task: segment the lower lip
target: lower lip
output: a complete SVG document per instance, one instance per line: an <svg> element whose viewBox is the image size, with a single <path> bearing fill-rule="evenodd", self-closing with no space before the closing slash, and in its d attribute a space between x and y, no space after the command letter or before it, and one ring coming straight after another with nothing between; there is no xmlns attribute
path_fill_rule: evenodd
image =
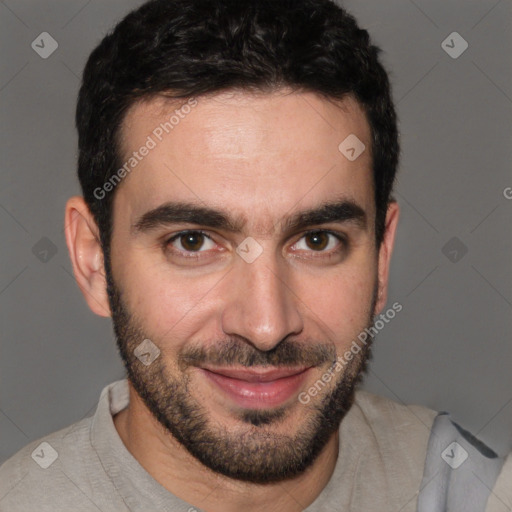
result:
<svg viewBox="0 0 512 512"><path fill-rule="evenodd" d="M307 376L309 368L297 374L267 382L249 382L242 380L229 377L203 369L200 371L212 382L224 392L232 401L242 408L257 409L266 409L276 407L281 405L295 395L297 395L300 388Z"/></svg>

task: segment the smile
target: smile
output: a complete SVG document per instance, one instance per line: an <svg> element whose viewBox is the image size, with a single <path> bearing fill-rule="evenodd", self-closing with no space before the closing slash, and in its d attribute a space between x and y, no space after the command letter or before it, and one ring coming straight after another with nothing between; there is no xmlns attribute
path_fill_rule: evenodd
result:
<svg viewBox="0 0 512 512"><path fill-rule="evenodd" d="M215 386L219 389L233 402L240 407L252 409L266 409L280 406L297 394L311 367L289 368L277 368L271 369L263 368L257 369L242 368L238 369L230 367L228 368L200 368L201 373Z"/></svg>

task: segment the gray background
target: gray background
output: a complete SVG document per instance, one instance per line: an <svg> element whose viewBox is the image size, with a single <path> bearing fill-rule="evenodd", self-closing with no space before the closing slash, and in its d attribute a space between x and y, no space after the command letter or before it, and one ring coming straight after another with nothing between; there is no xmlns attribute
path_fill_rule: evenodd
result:
<svg viewBox="0 0 512 512"><path fill-rule="evenodd" d="M389 305L398 300L404 308L380 333L365 388L400 401L450 411L455 419L503 455L512 448L512 241L511 230L512 204L503 191L512 185L511 160L512 95L511 62L511 0L388 0L352 0L344 3L384 50L383 59L390 73L401 124L403 154L396 195L403 210L393 265ZM125 375L116 351L110 320L91 314L73 278L63 234L63 215L66 198L80 192L76 176L76 135L73 124L76 98L85 59L107 30L140 0L7 0L0 2L2 52L0 91L2 146L0 202L1 255L0 292L1 355L0 360L0 462L32 440L76 421L93 411L103 386ZM30 45L45 30L58 42L58 50L43 60ZM470 44L467 50L455 60L440 45L455 30Z"/></svg>

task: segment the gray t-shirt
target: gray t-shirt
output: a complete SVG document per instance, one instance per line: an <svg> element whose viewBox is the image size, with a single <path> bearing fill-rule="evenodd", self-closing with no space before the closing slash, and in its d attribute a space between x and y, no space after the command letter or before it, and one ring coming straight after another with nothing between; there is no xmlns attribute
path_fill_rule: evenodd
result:
<svg viewBox="0 0 512 512"><path fill-rule="evenodd" d="M126 407L129 401L127 380L121 380L113 383L103 389L97 409L94 415L27 445L0 467L0 512L80 512L84 511L119 512L193 512L202 510L192 503L186 503L168 491L147 472L128 451L118 434L113 422L113 416ZM415 511L422 480L431 428L437 413L424 407L402 405L363 391L357 391L355 403L340 425L340 438L338 459L331 479L318 497L304 512L352 511L356 512ZM512 460L510 456L498 481L486 512L511 512L512 494Z"/></svg>

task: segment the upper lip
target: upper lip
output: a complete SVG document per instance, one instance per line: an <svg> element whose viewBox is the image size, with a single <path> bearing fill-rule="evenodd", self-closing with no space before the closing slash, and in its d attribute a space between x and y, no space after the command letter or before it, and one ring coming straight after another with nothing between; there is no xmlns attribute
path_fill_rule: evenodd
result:
<svg viewBox="0 0 512 512"><path fill-rule="evenodd" d="M302 373L311 367L286 367L267 369L269 368L244 368L222 367L203 367L203 369L230 378L251 382L269 382L288 377Z"/></svg>

